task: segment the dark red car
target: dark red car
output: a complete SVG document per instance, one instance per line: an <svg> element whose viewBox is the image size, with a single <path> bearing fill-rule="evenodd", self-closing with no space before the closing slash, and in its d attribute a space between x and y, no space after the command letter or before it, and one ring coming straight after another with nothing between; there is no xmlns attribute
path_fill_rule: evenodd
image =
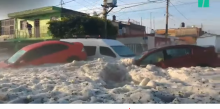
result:
<svg viewBox="0 0 220 109"><path fill-rule="evenodd" d="M206 66L211 67L219 67L220 65L218 55L215 51L215 47L211 46L207 47L203 47L194 45L170 45L172 46L160 47L162 48L157 48L144 52L142 55L135 57L134 62L135 65L141 66L145 66L148 64L153 64L159 67L165 68L172 67L178 68L183 67L201 66L204 67Z"/></svg>
<svg viewBox="0 0 220 109"><path fill-rule="evenodd" d="M3 62L0 62L0 68L5 68L9 67L12 68L16 68L28 65L40 65L48 63L60 63L71 62L74 60L85 60L87 57L86 53L85 53L83 44L78 42L72 43L65 42L59 41L43 41L45 42L41 42L29 45L16 52L13 56Z"/></svg>

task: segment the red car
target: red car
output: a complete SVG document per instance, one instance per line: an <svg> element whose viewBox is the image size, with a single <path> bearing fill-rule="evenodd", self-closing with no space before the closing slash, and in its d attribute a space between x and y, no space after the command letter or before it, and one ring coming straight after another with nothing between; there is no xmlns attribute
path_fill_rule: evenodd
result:
<svg viewBox="0 0 220 109"><path fill-rule="evenodd" d="M29 45L16 52L13 56L3 62L0 62L0 68L8 68L8 67L12 68L16 68L21 67L27 65L40 65L48 63L60 63L71 62L74 60L85 60L87 57L86 53L85 53L83 44L78 42L72 43L65 42L59 41L43 41L45 42L41 42Z"/></svg>
<svg viewBox="0 0 220 109"><path fill-rule="evenodd" d="M215 51L215 47L211 46L207 47L203 47L194 45L170 45L172 46L160 47L162 48L157 48L144 52L142 55L135 57L134 62L135 65L141 66L145 66L148 64L153 64L159 67L165 68L172 67L178 68L183 67L201 66L204 67L219 67L220 65L220 58L219 60L218 55Z"/></svg>

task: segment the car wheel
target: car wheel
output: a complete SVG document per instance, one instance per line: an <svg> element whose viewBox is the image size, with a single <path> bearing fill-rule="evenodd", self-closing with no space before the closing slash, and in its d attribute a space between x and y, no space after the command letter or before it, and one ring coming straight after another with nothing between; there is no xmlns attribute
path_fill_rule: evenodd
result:
<svg viewBox="0 0 220 109"><path fill-rule="evenodd" d="M68 64L69 63L75 61L73 60L79 61L80 59L78 57L74 56L70 57L67 59Z"/></svg>

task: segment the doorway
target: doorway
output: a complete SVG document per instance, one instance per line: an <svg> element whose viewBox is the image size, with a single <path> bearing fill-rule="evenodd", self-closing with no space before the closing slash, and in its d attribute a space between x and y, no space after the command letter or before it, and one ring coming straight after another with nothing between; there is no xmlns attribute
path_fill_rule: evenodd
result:
<svg viewBox="0 0 220 109"><path fill-rule="evenodd" d="M35 19L34 22L34 36L38 38L40 37L40 20L39 19Z"/></svg>

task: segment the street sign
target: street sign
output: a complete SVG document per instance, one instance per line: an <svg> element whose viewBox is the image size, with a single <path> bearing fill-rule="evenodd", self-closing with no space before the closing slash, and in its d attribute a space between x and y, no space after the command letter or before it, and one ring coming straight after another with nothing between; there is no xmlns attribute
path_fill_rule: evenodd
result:
<svg viewBox="0 0 220 109"><path fill-rule="evenodd" d="M209 0L198 0L198 6L199 8L203 8L204 6L204 8L209 7Z"/></svg>

